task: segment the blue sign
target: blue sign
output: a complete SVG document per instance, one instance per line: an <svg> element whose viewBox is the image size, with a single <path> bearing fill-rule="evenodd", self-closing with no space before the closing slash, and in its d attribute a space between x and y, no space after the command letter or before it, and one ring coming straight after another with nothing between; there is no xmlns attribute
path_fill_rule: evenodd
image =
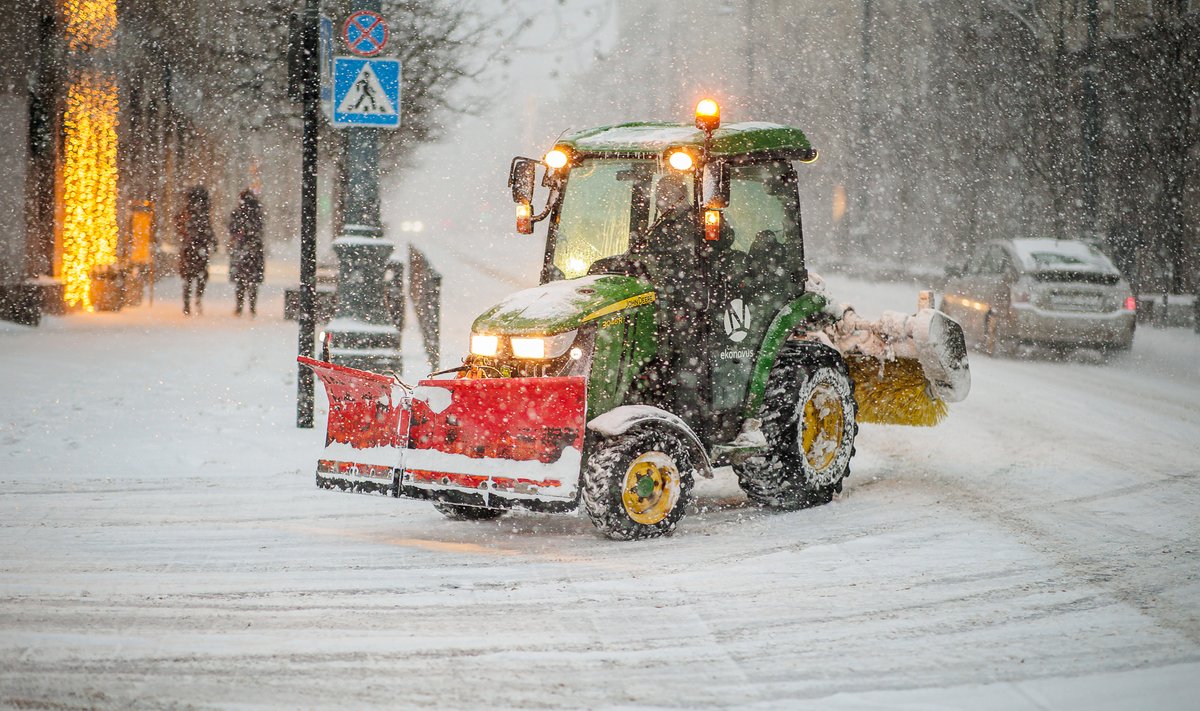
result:
<svg viewBox="0 0 1200 711"><path fill-rule="evenodd" d="M348 48L352 53L361 56L375 56L385 47L389 34L388 26L381 16L374 12L364 10L353 13L346 21L343 27L342 37Z"/></svg>
<svg viewBox="0 0 1200 711"><path fill-rule="evenodd" d="M395 128L399 126L399 115L400 61L392 59L373 59L346 57L335 57L334 62L333 101L333 126L366 126L384 128Z"/></svg>
<svg viewBox="0 0 1200 711"><path fill-rule="evenodd" d="M328 17L321 16L319 20L320 55L320 100L327 115L331 112L333 63L333 23Z"/></svg>

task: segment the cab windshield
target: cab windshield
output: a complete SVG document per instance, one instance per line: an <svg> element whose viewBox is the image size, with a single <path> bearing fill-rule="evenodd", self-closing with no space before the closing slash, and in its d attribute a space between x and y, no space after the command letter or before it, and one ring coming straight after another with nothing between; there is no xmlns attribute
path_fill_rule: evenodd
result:
<svg viewBox="0 0 1200 711"><path fill-rule="evenodd" d="M570 171L553 236L550 280L582 277L596 260L625 253L629 247L631 234L644 234L656 218L652 197L660 176L655 160L601 159L586 159ZM692 185L690 179L687 183L689 203L691 198Z"/></svg>

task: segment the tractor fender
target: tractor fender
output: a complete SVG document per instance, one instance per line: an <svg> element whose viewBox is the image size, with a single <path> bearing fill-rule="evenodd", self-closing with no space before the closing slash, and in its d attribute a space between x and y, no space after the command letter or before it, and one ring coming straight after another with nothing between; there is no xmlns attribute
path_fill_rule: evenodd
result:
<svg viewBox="0 0 1200 711"><path fill-rule="evenodd" d="M600 435L608 437L617 436L639 429L655 429L669 431L677 435L690 449L697 467L697 474L709 479L714 475L711 462L699 438L684 420L669 412L651 405L624 405L615 408L587 422L587 429Z"/></svg>
<svg viewBox="0 0 1200 711"><path fill-rule="evenodd" d="M792 337L797 328L806 322L810 321L827 307L829 302L824 292L824 283L814 274L810 273L809 291L783 307L774 317L766 331L755 361L751 375L749 391L743 411L743 417L756 417L762 404L768 377L783 344ZM813 277L819 281L813 282Z"/></svg>

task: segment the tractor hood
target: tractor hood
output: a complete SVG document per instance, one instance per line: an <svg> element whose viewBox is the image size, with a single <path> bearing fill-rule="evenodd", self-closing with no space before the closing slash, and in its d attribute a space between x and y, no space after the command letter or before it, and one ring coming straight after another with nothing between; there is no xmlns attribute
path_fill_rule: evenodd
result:
<svg viewBox="0 0 1200 711"><path fill-rule="evenodd" d="M551 335L576 329L589 322L623 310L653 302L655 297L653 289L647 282L633 277L613 275L594 275L568 280L555 281L512 294L477 318L472 327L472 332L513 335Z"/></svg>

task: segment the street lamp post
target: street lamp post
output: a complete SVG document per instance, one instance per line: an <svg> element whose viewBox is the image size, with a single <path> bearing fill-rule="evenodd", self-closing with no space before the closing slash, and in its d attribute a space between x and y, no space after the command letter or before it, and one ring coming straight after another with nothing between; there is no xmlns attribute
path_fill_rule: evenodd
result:
<svg viewBox="0 0 1200 711"><path fill-rule="evenodd" d="M1085 49L1085 58L1082 76L1082 137L1083 206L1084 216L1083 225L1084 237L1092 238L1096 237L1097 227L1097 179L1095 161L1099 139L1099 101L1096 88L1098 15L1098 0L1087 0L1087 39Z"/></svg>
<svg viewBox="0 0 1200 711"><path fill-rule="evenodd" d="M298 349L299 355L309 357L313 355L315 322L316 274L316 221L319 96L318 58L319 44L317 25L319 14L318 0L307 0L299 26L300 76L303 123L301 184L301 246ZM298 365L297 427L313 428L314 408L314 374L307 366Z"/></svg>

